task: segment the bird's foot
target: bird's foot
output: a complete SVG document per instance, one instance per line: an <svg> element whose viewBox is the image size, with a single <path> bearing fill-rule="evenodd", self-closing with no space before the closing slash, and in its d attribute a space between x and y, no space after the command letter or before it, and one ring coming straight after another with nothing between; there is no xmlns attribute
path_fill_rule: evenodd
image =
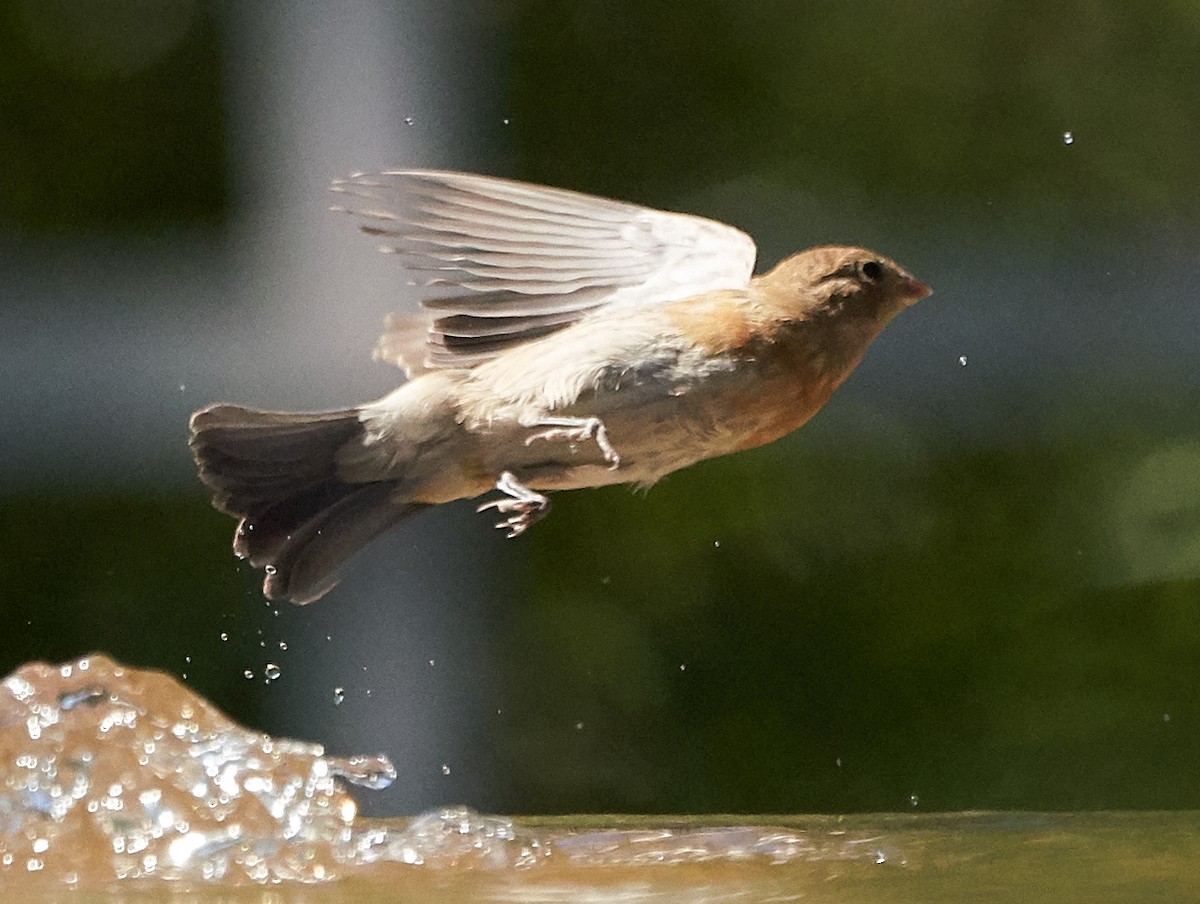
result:
<svg viewBox="0 0 1200 904"><path fill-rule="evenodd" d="M606 430L602 420L598 417L581 418L561 417L539 417L521 422L524 427L549 427L526 438L524 445L528 446L538 440L566 440L573 443L578 442L594 441L612 470L619 468L621 460L619 455L608 440Z"/></svg>
<svg viewBox="0 0 1200 904"><path fill-rule="evenodd" d="M551 504L549 498L522 485L511 472L506 471L501 474L495 485L496 489L510 497L485 502L477 507L477 513L493 508L502 515L508 516L494 525L497 529L506 531L506 538L512 538L518 536L549 513Z"/></svg>

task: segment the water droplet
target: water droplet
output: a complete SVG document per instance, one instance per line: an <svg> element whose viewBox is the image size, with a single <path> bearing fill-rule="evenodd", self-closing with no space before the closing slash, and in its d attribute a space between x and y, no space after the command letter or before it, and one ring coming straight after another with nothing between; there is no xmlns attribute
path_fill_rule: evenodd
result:
<svg viewBox="0 0 1200 904"><path fill-rule="evenodd" d="M286 641L279 641L279 646L280 650L285 651L289 650Z"/></svg>
<svg viewBox="0 0 1200 904"><path fill-rule="evenodd" d="M395 780L397 773L394 766L386 756L381 755L359 755L348 757L328 757L327 760L333 772L357 786L376 790L386 788Z"/></svg>
<svg viewBox="0 0 1200 904"><path fill-rule="evenodd" d="M407 116L402 120L406 126L412 126L414 123L414 118L411 116Z"/></svg>
<svg viewBox="0 0 1200 904"><path fill-rule="evenodd" d="M508 126L510 123L510 119L505 117L502 121L503 125Z"/></svg>
<svg viewBox="0 0 1200 904"><path fill-rule="evenodd" d="M271 564L265 566L264 570L267 575L275 575L277 572L277 567Z"/></svg>
<svg viewBox="0 0 1200 904"><path fill-rule="evenodd" d="M182 383L180 384L179 385L179 390L181 393L186 391L186 385Z"/></svg>
<svg viewBox="0 0 1200 904"><path fill-rule="evenodd" d="M915 793L910 794L908 799L910 806L914 808L919 805L919 796Z"/></svg>
<svg viewBox="0 0 1200 904"><path fill-rule="evenodd" d="M714 548L718 548L719 549L721 544L719 540L717 540L713 542Z"/></svg>
<svg viewBox="0 0 1200 904"><path fill-rule="evenodd" d="M427 661L431 667L435 666L435 659L431 659Z"/></svg>
<svg viewBox="0 0 1200 904"><path fill-rule="evenodd" d="M448 764L442 764L441 768L442 774L447 776L451 774L451 770Z"/></svg>
<svg viewBox="0 0 1200 904"><path fill-rule="evenodd" d="M967 366L968 360L965 355L961 355L958 359L958 363L963 367Z"/></svg>
<svg viewBox="0 0 1200 904"><path fill-rule="evenodd" d="M1074 134L1070 131L1065 131L1062 136L1062 140L1064 145L1069 145L1073 144L1074 140Z"/></svg>
<svg viewBox="0 0 1200 904"><path fill-rule="evenodd" d="M580 731L584 728L584 722L580 721L574 724L575 730Z"/></svg>
<svg viewBox="0 0 1200 904"><path fill-rule="evenodd" d="M281 669L276 663L267 663L264 670L264 674L266 682L269 683L279 678L281 674Z"/></svg>
<svg viewBox="0 0 1200 904"><path fill-rule="evenodd" d="M1168 722L1172 719L1169 713L1164 713L1162 716L1162 721L1164 722Z"/></svg>
<svg viewBox="0 0 1200 904"><path fill-rule="evenodd" d="M244 678L251 680L254 678L254 674L252 670L247 669L243 671Z"/></svg>
<svg viewBox="0 0 1200 904"><path fill-rule="evenodd" d="M686 664L681 663L679 667L680 672L681 671L686 671L687 666L686 665Z"/></svg>
<svg viewBox="0 0 1200 904"><path fill-rule="evenodd" d="M841 757L837 757L835 761L835 765L839 768L843 767L842 766L842 761Z"/></svg>
<svg viewBox="0 0 1200 904"><path fill-rule="evenodd" d="M333 697L335 705L340 705L345 700L345 691L344 687L338 686L333 689Z"/></svg>

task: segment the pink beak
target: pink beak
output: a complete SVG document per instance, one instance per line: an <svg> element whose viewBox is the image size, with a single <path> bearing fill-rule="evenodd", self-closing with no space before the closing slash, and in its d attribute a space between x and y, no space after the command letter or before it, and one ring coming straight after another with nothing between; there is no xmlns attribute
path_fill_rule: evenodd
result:
<svg viewBox="0 0 1200 904"><path fill-rule="evenodd" d="M932 289L923 283L910 276L904 278L901 284L901 290L903 294L911 303L922 299L932 294Z"/></svg>

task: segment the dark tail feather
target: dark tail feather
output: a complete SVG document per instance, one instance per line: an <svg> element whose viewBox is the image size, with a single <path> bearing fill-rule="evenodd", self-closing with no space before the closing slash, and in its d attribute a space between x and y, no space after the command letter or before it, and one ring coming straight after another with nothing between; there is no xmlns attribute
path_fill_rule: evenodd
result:
<svg viewBox="0 0 1200 904"><path fill-rule="evenodd" d="M338 569L347 559L397 522L428 507L417 503L397 503L392 499L393 486L385 481L365 484L339 484L330 494L319 494L322 507L313 515L296 514L312 507L307 500L300 500L300 507L288 501L272 507L256 518L244 518L235 534L234 551L248 558L252 565L266 568L263 590L268 598L303 604L317 600L334 586L340 578ZM261 538L265 538L261 551L256 542Z"/></svg>
<svg viewBox="0 0 1200 904"><path fill-rule="evenodd" d="M393 499L393 482L349 483L338 478L336 455L341 448L362 433L356 410L311 414L265 412L219 404L199 411L191 417L191 445L202 481L213 490L214 506L241 519L234 538L234 553L267 571L263 591L268 598L304 603L314 601L336 584L338 567L383 531L427 506Z"/></svg>

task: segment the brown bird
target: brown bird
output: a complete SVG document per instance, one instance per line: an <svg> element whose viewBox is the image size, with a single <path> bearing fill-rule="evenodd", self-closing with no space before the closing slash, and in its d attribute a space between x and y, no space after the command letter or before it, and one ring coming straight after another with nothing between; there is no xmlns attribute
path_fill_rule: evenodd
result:
<svg viewBox="0 0 1200 904"><path fill-rule="evenodd" d="M192 415L190 446L217 508L238 518L233 551L265 571L265 596L302 603L317 599L337 583L339 566L382 531L425 508L498 489L502 497L478 506L501 514L497 527L516 537L549 511L548 491L626 483L648 487L665 475L702 460L769 443L806 423L854 369L871 341L897 313L931 292L896 263L863 248L830 246L800 251L761 276L752 276L757 250L749 236L723 223L557 189L455 172L408 170L336 180L332 189L350 199L344 210L437 289L423 304L429 315L390 316L374 356L403 368L410 379L381 399L347 410L313 414L268 412L221 404Z"/></svg>

